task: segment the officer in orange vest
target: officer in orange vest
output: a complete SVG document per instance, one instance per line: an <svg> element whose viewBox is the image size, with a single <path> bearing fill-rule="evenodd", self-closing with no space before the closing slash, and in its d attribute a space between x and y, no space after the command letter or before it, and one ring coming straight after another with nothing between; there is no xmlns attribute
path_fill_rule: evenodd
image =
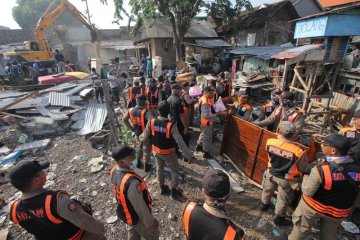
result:
<svg viewBox="0 0 360 240"><path fill-rule="evenodd" d="M259 112L257 116L256 117L254 113L252 114L253 118L253 121L261 121L270 116L273 112L279 105L280 104L279 101L281 93L282 93L280 89L279 88L275 88L271 93L270 97L270 101L264 104L262 104L259 110ZM273 131L270 124L269 126L268 124L267 128L269 131Z"/></svg>
<svg viewBox="0 0 360 240"><path fill-rule="evenodd" d="M192 201L187 203L184 208L183 215L185 234L188 240L216 239L233 240L239 240L244 238L244 231L235 225L226 215L225 207L226 202L230 195L230 182L227 174L220 170L211 170L204 176L202 181L203 193L205 200L204 204Z"/></svg>
<svg viewBox="0 0 360 240"><path fill-rule="evenodd" d="M225 106L230 102L231 92L232 92L231 83L228 79L225 78L225 74L224 73L220 73L220 81L221 81L216 90L217 94L221 97L223 102Z"/></svg>
<svg viewBox="0 0 360 240"><path fill-rule="evenodd" d="M346 137L351 143L351 147L349 151L349 155L356 161L360 162L360 110L358 110L354 113L353 120L353 127L346 127L341 129L339 133L340 134Z"/></svg>
<svg viewBox="0 0 360 240"><path fill-rule="evenodd" d="M246 94L246 90L240 90L238 94L239 104L235 104L236 110L237 108L236 116L246 121L251 122L252 120L253 107L248 102L248 95Z"/></svg>
<svg viewBox="0 0 360 240"><path fill-rule="evenodd" d="M149 87L146 90L145 94L147 99L147 103L148 109L154 119L155 118L157 117L157 113L158 103L160 102L160 98L161 92L159 88L157 88L156 81L155 79L152 79L151 78Z"/></svg>
<svg viewBox="0 0 360 240"><path fill-rule="evenodd" d="M46 181L46 173L43 171L49 167L49 161L44 161L40 162L36 161L23 160L14 167L10 174L10 181L13 186L22 192L21 198L12 203L9 215L11 221L25 229L28 232L34 235L36 239L51 240L64 240L68 239L77 240L90 240L105 239L105 229L104 224L93 218L88 208L86 213L79 201L75 202L69 198L69 194L64 191L56 191L44 189Z"/></svg>
<svg viewBox="0 0 360 240"><path fill-rule="evenodd" d="M254 122L255 125L262 127L266 127L272 124L273 131L278 133L280 122L284 121L288 121L294 123L297 131L294 137L297 137L302 131L303 125L304 127L305 117L302 111L296 107L294 101L294 96L295 97L293 93L289 91L286 91L281 93L279 101L281 105L277 107L270 116L263 120L258 122Z"/></svg>
<svg viewBox="0 0 360 240"><path fill-rule="evenodd" d="M139 136L143 133L148 122L153 117L146 107L146 98L144 94L142 94L137 96L136 103L137 101L136 107L129 109L128 113L123 116L123 122L129 129L133 129L138 144L137 158L138 162L137 167L140 168L144 167L145 172L150 171L151 165L149 164L150 160L150 156L147 152L145 147L141 141L139 140ZM144 163L142 162L144 159ZM130 124L131 121L131 126Z"/></svg>
<svg viewBox="0 0 360 240"><path fill-rule="evenodd" d="M135 78L134 78L133 82L133 86L129 88L129 98L128 109L129 109L136 106L136 97L141 94L143 94L143 90L139 85L139 79Z"/></svg>
<svg viewBox="0 0 360 240"><path fill-rule="evenodd" d="M159 239L159 223L153 216L151 212L152 206L152 200L147 186L143 179L133 171L133 164L135 157L135 150L125 145L121 145L112 150L112 156L116 163L116 164L112 169L110 173L110 180L112 184L112 189L117 201L117 208L116 210L118 218L123 222L127 224L128 236L127 240L139 240L143 238L147 240L155 240Z"/></svg>
<svg viewBox="0 0 360 240"><path fill-rule="evenodd" d="M197 142L196 151L203 151L203 158L213 158L213 156L209 153L212 146L213 130L213 122L219 119L217 118L223 114L221 113L215 113L215 112L212 106L214 103L214 89L210 87L204 87L204 94L201 98L199 102L199 106L201 114L201 126L200 124L201 132Z"/></svg>
<svg viewBox="0 0 360 240"><path fill-rule="evenodd" d="M280 132L277 139L268 139L267 142L266 147L269 159L268 170L264 173L263 182L263 191L262 193L260 210L265 211L270 207L272 196L277 189L277 202L275 210L275 217L273 221L277 225L291 225L290 219L285 218L287 207L290 204L293 193L292 187L297 186L301 179L302 173L308 171L307 156L306 152L297 144L291 140L296 131L295 125L291 122L283 121L280 125Z"/></svg>
<svg viewBox="0 0 360 240"><path fill-rule="evenodd" d="M144 132L139 138L144 142L146 146L152 145L152 151L155 157L157 165L157 178L161 191L161 195L168 195L170 190L165 184L164 168L166 163L171 170L171 197L176 200L183 202L184 198L181 191L178 187L179 177L179 170L180 166L176 154L175 142L181 150L187 162L192 163L193 155L184 142L177 128L177 125L168 119L168 116L170 112L170 104L166 101L161 101L158 106L159 115L157 119L153 119L148 123Z"/></svg>
<svg viewBox="0 0 360 240"><path fill-rule="evenodd" d="M360 180L360 165L347 155L351 145L350 141L345 137L339 134L330 134L322 141L321 148L326 157L325 163L313 167L310 174L304 176L302 187L303 194L299 204L292 216L294 227L288 239L293 240L304 239L314 225L316 220L320 217L320 240L335 240L338 228L343 219L348 217L353 207L359 192Z"/></svg>

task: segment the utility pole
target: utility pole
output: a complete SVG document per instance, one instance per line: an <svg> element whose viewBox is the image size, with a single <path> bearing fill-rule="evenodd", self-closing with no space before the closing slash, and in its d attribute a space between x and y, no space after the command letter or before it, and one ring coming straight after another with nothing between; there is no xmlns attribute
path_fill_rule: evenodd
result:
<svg viewBox="0 0 360 240"><path fill-rule="evenodd" d="M86 10L88 17L89 24L91 25L91 21L90 16L88 4L88 0L83 0L81 1L85 1L86 5Z"/></svg>

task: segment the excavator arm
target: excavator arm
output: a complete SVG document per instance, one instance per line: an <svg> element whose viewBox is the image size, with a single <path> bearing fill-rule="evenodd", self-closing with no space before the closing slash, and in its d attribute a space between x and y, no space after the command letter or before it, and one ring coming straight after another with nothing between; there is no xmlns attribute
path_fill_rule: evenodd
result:
<svg viewBox="0 0 360 240"><path fill-rule="evenodd" d="M67 10L79 21L83 24L90 30L92 42L96 41L96 33L97 29L93 26L89 24L85 17L80 11L76 9L76 7L67 0L60 0L61 4L54 9L55 1L51 3L39 20L35 29L34 34L35 39L38 43L41 50L49 52L49 56L53 56L51 50L46 40L46 32L53 24L60 15L66 10Z"/></svg>

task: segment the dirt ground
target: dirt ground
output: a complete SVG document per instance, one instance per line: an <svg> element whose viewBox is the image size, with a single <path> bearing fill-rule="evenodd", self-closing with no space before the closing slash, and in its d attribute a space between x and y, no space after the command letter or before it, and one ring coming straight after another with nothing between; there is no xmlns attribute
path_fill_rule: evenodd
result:
<svg viewBox="0 0 360 240"><path fill-rule="evenodd" d="M93 149L89 141L69 131L66 135L53 138L51 145L46 149L33 152L26 154L22 159L47 160L51 161L51 166L47 172L48 179L47 184L49 188L56 190L64 190L73 195L92 204L95 217L106 223L107 238L111 240L120 239L126 239L126 233L125 224L118 220L113 223L109 223L109 218L116 216L114 199L109 187L108 174L114 163L111 159L104 160L104 169L97 173L91 173L87 163L92 158L102 156L104 150ZM232 193L227 206L229 215L237 225L243 228L250 239L279 239L279 235L291 232L291 227L282 228L275 226L272 221L273 212L261 213L258 209L260 202L261 190L253 185L236 170L230 163L222 162L222 165L237 182L246 190L238 194ZM153 213L160 223L161 239L168 240L185 239L181 214L183 204L166 197L160 195L154 171L146 179L153 200ZM201 180L204 174L212 168L207 161L197 155L197 161L190 165L181 161L182 169L182 175L180 186L187 198L201 201L202 197L201 190ZM1 228L9 228L9 234L8 239L15 239L20 240L33 239L33 237L17 226L11 223L6 219ZM6 175L2 182L0 196L8 202L20 194L9 183L5 183ZM198 133L193 131L191 141L191 149L194 150ZM217 154L220 150L220 141L214 141L213 154ZM311 236L307 239L317 239L317 236ZM217 130L221 134L221 127L217 126ZM167 179L171 176L168 172Z"/></svg>

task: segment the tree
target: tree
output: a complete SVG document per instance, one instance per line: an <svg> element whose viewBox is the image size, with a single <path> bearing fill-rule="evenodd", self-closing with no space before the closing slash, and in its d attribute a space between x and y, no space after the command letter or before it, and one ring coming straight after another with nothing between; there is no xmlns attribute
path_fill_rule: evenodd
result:
<svg viewBox="0 0 360 240"><path fill-rule="evenodd" d="M130 0L129 3L132 12L128 13L123 9L124 0L113 0L115 5L115 17L121 19L123 14L129 15L129 26L133 23L135 23L132 29L132 33L136 33L136 31L140 29L145 19L151 18L155 18L160 16L169 18L173 31L173 36L176 52L176 58L181 60L182 56L181 44L190 26L193 19L200 11L200 7L203 3L203 0ZM102 2L106 3L106 0L99 0Z"/></svg>
<svg viewBox="0 0 360 240"><path fill-rule="evenodd" d="M225 23L226 23L232 26L235 26L234 22L234 17L238 15L245 9L249 10L253 9L252 6L251 2L248 0L235 0L235 4L233 6L232 1L228 0L215 0L210 3L206 3L209 15L213 18L217 26L218 27Z"/></svg>
<svg viewBox="0 0 360 240"><path fill-rule="evenodd" d="M15 20L21 28L28 30L33 30L35 27L42 14L49 6L54 0L17 0L17 4L12 10L12 14ZM82 25L68 12L64 12L56 21L56 25L62 25L70 27L77 27ZM56 1L59 2L59 0Z"/></svg>

